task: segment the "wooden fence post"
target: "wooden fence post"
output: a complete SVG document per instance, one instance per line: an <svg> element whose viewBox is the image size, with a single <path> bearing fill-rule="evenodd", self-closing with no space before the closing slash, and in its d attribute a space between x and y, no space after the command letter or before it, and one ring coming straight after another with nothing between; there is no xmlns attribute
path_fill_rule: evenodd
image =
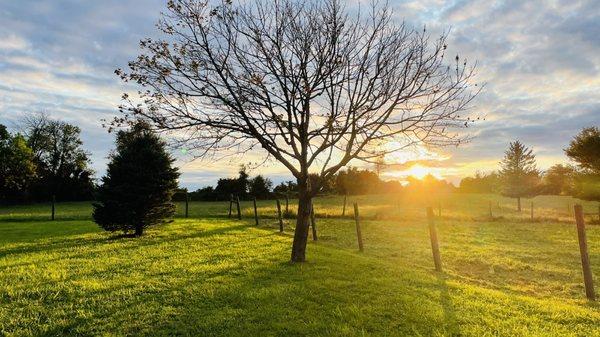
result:
<svg viewBox="0 0 600 337"><path fill-rule="evenodd" d="M259 224L259 220L257 210L256 197L253 198L254 213L255 221L255 225L258 226Z"/></svg>
<svg viewBox="0 0 600 337"><path fill-rule="evenodd" d="M492 218L493 218L492 207L492 203L493 202L489 201L489 217Z"/></svg>
<svg viewBox="0 0 600 337"><path fill-rule="evenodd" d="M279 199L276 199L277 208L278 216L280 231L281 232L283 232L283 223L281 211L281 207Z"/></svg>
<svg viewBox="0 0 600 337"><path fill-rule="evenodd" d="M434 261L435 268L437 272L442 272L442 267L437 234L437 233L434 221L434 216L433 211L431 207L427 207L427 214L430 236L432 250Z"/></svg>
<svg viewBox="0 0 600 337"><path fill-rule="evenodd" d="M363 244L362 236L359 219L359 214L358 205L355 201L354 206L354 214L356 227L357 237L358 241L359 251L362 252L364 251Z"/></svg>
<svg viewBox="0 0 600 337"><path fill-rule="evenodd" d="M232 212L233 196L233 194L230 194L230 200L229 209L228 218L231 218Z"/></svg>
<svg viewBox="0 0 600 337"><path fill-rule="evenodd" d="M51 208L51 220L54 221L55 219L55 204L56 200L55 195L52 195Z"/></svg>
<svg viewBox="0 0 600 337"><path fill-rule="evenodd" d="M285 208L285 217L288 218L289 218L290 214L289 213L289 193L286 193L285 198L285 203L286 201Z"/></svg>
<svg viewBox="0 0 600 337"><path fill-rule="evenodd" d="M530 214L531 212L530 216L532 222L534 219L534 204L532 200L531 205L531 211Z"/></svg>
<svg viewBox="0 0 600 337"><path fill-rule="evenodd" d="M595 296L592 273L590 263L587 246L586 232L585 227L583 211L582 206L577 203L574 208L580 251L583 272L584 278L585 289L588 300L593 301L595 300Z"/></svg>
<svg viewBox="0 0 600 337"><path fill-rule="evenodd" d="M347 197L347 193L345 193L344 196L343 208L342 213L342 217L346 216L345 215L346 209Z"/></svg>
<svg viewBox="0 0 600 337"><path fill-rule="evenodd" d="M241 214L240 203L239 196L236 197L237 211L237 216L238 220L241 220L242 219Z"/></svg>
<svg viewBox="0 0 600 337"><path fill-rule="evenodd" d="M188 218L189 212L188 213L189 209L189 196L187 191L186 190L185 197L185 218Z"/></svg>
<svg viewBox="0 0 600 337"><path fill-rule="evenodd" d="M318 237L317 236L316 222L314 209L314 205L311 199L311 212L310 221L311 219L312 232L313 240L316 241L317 241Z"/></svg>

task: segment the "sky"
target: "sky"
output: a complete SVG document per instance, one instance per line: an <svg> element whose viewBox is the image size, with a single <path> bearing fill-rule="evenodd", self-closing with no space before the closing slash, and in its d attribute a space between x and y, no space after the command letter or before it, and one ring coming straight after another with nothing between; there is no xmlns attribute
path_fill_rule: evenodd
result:
<svg viewBox="0 0 600 337"><path fill-rule="evenodd" d="M476 81L486 85L475 101L472 111L486 119L476 123L467 130L474 140L457 148L419 149L392 155L389 160L394 162L382 173L383 179L401 179L408 174L421 176L427 172L456 183L464 176L495 170L509 142L517 139L534 149L540 169L568 161L562 152L572 137L585 126L600 126L600 1L495 1L389 0L399 23L403 20L416 27L425 26L433 34L450 29L449 51L478 64ZM122 93L133 89L124 85L113 73L139 54L138 41L144 37L160 37L154 25L165 8L166 0L111 0L97 1L63 0L0 0L0 122L15 130L25 114L41 112L80 126L85 149L90 153L92 165L98 177L104 173L108 154L114 144L114 136L102 128L102 121L117 115ZM219 177L234 176L239 166L255 159L240 157L216 162L209 160L195 160L179 154L178 166L182 172L181 186L193 188L214 184ZM259 167L251 166L251 174L264 174L276 182L292 178L282 166L269 162ZM423 159L420 166L406 165L406 160Z"/></svg>

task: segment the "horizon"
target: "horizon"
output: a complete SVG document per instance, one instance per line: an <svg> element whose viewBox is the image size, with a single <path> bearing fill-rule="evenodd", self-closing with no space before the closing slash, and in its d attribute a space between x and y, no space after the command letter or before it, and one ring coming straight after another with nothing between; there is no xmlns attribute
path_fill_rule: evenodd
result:
<svg viewBox="0 0 600 337"><path fill-rule="evenodd" d="M474 140L457 148L416 148L386 157L387 168L381 174L382 180L401 180L410 175L420 177L429 174L457 185L461 178L496 170L509 141L520 140L535 152L539 169L568 161L563 151L572 137L584 127L600 123L600 103L597 98L600 87L600 4L593 1L570 3L504 3L488 6L482 1L451 1L436 7L437 1L390 1L398 21L404 19L416 28L424 24L434 36L446 29L451 29L448 42L450 54L478 62L476 81L487 85L475 102L473 114L483 118L466 131ZM101 127L102 120L117 116L122 93L135 91L136 87L124 85L113 72L123 67L139 53L138 42L142 38L159 36L154 26L166 2L158 0L92 3L77 3L65 0L48 3L0 1L0 16L5 28L0 35L0 122L14 130L25 114L41 112L81 127L84 147L90 153L91 165L98 180L104 173L108 154L114 146L114 136ZM264 155L250 152L239 160L190 160L193 152L173 151L181 171L180 185L191 190L215 184L218 178L235 176L240 164L249 165L251 175L261 174L272 179L275 184L293 178L282 166L272 161L257 167ZM352 161L349 166L373 169L373 165Z"/></svg>

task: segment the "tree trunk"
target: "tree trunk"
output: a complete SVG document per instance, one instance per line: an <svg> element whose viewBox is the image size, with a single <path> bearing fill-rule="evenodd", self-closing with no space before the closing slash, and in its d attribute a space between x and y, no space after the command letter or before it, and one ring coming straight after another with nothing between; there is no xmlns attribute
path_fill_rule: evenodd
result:
<svg viewBox="0 0 600 337"><path fill-rule="evenodd" d="M521 198L519 197L517 197L518 206L518 210L520 213L522 209L521 206Z"/></svg>
<svg viewBox="0 0 600 337"><path fill-rule="evenodd" d="M299 189L298 208L296 224L292 249L291 260L293 262L304 262L308 238L311 210L311 201L312 197L308 185L308 179L302 184L299 183Z"/></svg>
<svg viewBox="0 0 600 337"><path fill-rule="evenodd" d="M142 236L143 232L143 226L141 225L136 225L135 230L135 234L133 234L137 237L138 237Z"/></svg>

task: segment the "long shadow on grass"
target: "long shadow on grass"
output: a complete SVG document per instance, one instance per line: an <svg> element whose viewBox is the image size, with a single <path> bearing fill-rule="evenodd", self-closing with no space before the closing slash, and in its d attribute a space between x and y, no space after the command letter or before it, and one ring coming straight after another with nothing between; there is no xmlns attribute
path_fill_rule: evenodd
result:
<svg viewBox="0 0 600 337"><path fill-rule="evenodd" d="M437 276L438 283L438 287L440 291L440 303L443 309L445 321L452 335L461 336L460 326L457 320L454 304L450 295L448 287L446 283L446 277L443 273L438 273Z"/></svg>
<svg viewBox="0 0 600 337"><path fill-rule="evenodd" d="M81 249L81 248L97 246L99 244L120 241L131 243L131 247L120 247L120 249L136 249L142 246L148 246L156 244L162 244L182 240L205 237L222 234L230 231L234 231L251 227L247 224L232 226L225 226L210 230L195 229L192 233L183 235L179 234L171 236L167 236L143 237L139 238L133 237L125 237L119 234L114 234L110 236L103 236L91 238L79 234L63 240L44 242L40 243L39 239L27 244L18 246L14 248L0 249L0 258L15 254L50 253L62 250L69 250L73 248ZM70 258L85 257L89 252L67 256Z"/></svg>
<svg viewBox="0 0 600 337"><path fill-rule="evenodd" d="M27 223L34 222L46 222L51 221L51 217L48 213L48 215L27 215L5 216L0 216L0 223L7 222ZM67 215L65 216L56 216L54 221L65 221L88 220L92 220L91 215Z"/></svg>

